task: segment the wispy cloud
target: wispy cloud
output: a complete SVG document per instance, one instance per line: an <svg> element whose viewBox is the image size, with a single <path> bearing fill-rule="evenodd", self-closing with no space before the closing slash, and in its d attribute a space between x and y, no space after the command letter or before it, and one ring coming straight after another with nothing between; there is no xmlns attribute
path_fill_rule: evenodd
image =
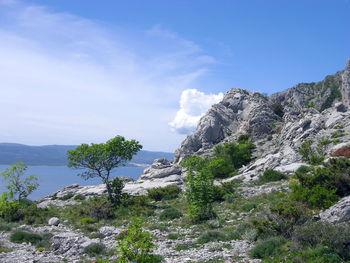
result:
<svg viewBox="0 0 350 263"><path fill-rule="evenodd" d="M203 76L211 65L217 61L213 58L207 55L198 45L158 25L143 31L130 31L124 28L105 28L93 21L71 14L54 12L43 6L35 6L16 1L0 0L0 75L1 84L0 93L0 117L5 128L0 131L1 141L9 141L33 144L62 143L67 144L105 140L117 134L140 140L146 148L169 150L176 148L183 137L171 133L168 123L176 112L175 106L182 91L194 87L197 80Z"/></svg>

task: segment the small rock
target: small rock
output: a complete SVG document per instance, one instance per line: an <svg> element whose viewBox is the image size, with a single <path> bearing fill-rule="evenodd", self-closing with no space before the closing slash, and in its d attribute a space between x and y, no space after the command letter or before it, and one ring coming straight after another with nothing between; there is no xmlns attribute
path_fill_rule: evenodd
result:
<svg viewBox="0 0 350 263"><path fill-rule="evenodd" d="M48 224L51 226L58 226L60 222L59 218L55 217L53 217L49 219Z"/></svg>

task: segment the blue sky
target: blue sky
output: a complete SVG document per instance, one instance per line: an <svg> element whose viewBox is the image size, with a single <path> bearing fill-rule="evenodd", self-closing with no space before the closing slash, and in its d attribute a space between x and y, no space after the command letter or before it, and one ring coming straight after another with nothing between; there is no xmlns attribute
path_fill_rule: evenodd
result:
<svg viewBox="0 0 350 263"><path fill-rule="evenodd" d="M286 89L300 82L316 81L343 68L350 53L350 0L251 0L243 1L225 0L211 1L199 0L125 1L111 0L97 1L88 0L26 1L0 0L0 77L3 83L0 93L0 117L5 128L0 132L1 141L26 143L34 145L51 144L77 144L85 142L102 142L117 134L140 140L145 149L171 151L176 149L201 116L211 104L217 102L228 89L237 87L269 94Z"/></svg>

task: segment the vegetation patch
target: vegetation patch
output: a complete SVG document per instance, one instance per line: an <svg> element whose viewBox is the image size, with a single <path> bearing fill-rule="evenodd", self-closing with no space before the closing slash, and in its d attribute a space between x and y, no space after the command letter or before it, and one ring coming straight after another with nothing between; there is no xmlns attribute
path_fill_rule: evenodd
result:
<svg viewBox="0 0 350 263"><path fill-rule="evenodd" d="M165 200L169 200L174 199L178 197L181 191L181 188L177 186L173 185L174 186L160 187L155 188L151 189L148 189L148 196L153 200L158 201Z"/></svg>
<svg viewBox="0 0 350 263"><path fill-rule="evenodd" d="M103 254L106 250L106 248L104 244L100 243L92 243L84 248L84 252L90 256L97 256Z"/></svg>
<svg viewBox="0 0 350 263"><path fill-rule="evenodd" d="M182 217L184 215L180 211L172 207L169 207L162 211L163 212L159 215L159 219L163 221L166 220L171 220Z"/></svg>
<svg viewBox="0 0 350 263"><path fill-rule="evenodd" d="M263 184L269 182L273 182L287 179L288 177L287 175L278 171L270 169L266 170L265 170L263 174L259 177L258 183Z"/></svg>

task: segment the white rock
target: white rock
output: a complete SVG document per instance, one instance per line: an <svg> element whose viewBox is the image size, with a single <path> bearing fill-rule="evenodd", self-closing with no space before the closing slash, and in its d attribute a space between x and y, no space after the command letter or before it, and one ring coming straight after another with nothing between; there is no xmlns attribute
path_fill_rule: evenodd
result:
<svg viewBox="0 0 350 263"><path fill-rule="evenodd" d="M59 218L55 217L53 217L49 219L48 224L48 225L53 226L58 226L60 222Z"/></svg>

